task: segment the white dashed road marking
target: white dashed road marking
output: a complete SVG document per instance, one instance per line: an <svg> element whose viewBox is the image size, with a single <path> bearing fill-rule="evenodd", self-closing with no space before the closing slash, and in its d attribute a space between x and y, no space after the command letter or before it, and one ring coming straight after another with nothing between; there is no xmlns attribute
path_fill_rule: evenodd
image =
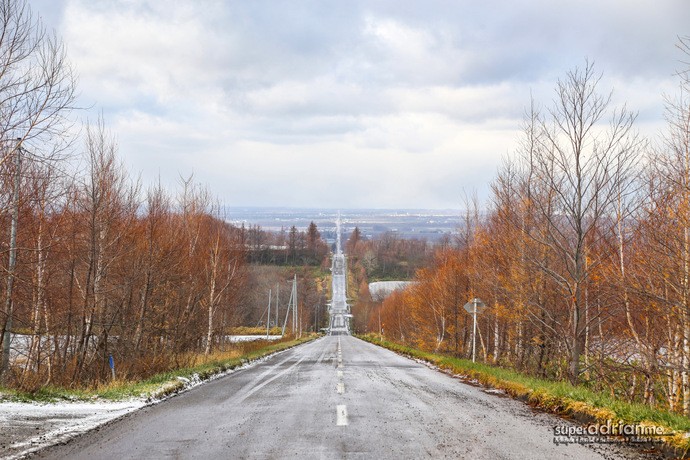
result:
<svg viewBox="0 0 690 460"><path fill-rule="evenodd" d="M337 405L337 420L336 425L339 426L347 426L348 424L348 420L347 409L346 405Z"/></svg>

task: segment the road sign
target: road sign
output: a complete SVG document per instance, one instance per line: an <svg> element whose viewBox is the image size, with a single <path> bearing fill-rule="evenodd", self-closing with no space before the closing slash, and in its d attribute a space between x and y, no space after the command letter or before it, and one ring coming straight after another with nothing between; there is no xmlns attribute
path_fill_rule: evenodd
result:
<svg viewBox="0 0 690 460"><path fill-rule="evenodd" d="M476 352L476 341L477 319L477 315L482 313L487 307L479 298L474 298L469 302L465 304L463 308L469 313L473 315L473 324L472 347L472 361L475 362Z"/></svg>
<svg viewBox="0 0 690 460"><path fill-rule="evenodd" d="M478 298L475 298L469 302L465 304L463 308L470 314L473 314L475 311L474 309L476 304L476 311L477 314L481 314L486 310L487 306Z"/></svg>

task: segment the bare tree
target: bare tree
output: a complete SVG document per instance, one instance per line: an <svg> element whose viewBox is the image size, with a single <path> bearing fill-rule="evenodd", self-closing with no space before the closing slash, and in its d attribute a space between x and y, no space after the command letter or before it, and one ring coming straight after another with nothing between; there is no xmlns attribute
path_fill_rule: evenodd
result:
<svg viewBox="0 0 690 460"><path fill-rule="evenodd" d="M3 147L0 164L12 156L17 139L30 146L30 152L47 151L57 152L67 142L66 132L71 125L69 117L75 101L76 79L66 57L64 46L54 33L47 31L39 18L33 14L26 0L0 0L0 137Z"/></svg>
<svg viewBox="0 0 690 460"><path fill-rule="evenodd" d="M680 78L678 93L674 96L666 96L666 119L669 127L663 138L663 142L652 154L648 188L650 192L650 202L646 210L646 220L651 223L646 230L650 243L647 248L656 263L654 267L648 267L648 273L654 273L659 279L663 279L664 293L647 286L642 288L648 297L662 302L673 315L673 326L669 328L669 348L672 352L666 358L670 376L670 407L681 401L684 415L690 414L690 83L689 74L690 64L682 63L687 67L677 73ZM686 58L690 57L690 37L680 38L678 46Z"/></svg>
<svg viewBox="0 0 690 460"><path fill-rule="evenodd" d="M47 31L38 17L34 16L25 0L0 0L0 165L15 157L14 174L20 175L20 156L39 161L57 158L69 142L68 130L70 125L68 116L75 102L75 77L67 60L65 50L59 39L54 34ZM9 336L12 323L14 267L9 266L2 323L2 358L0 362L0 378L9 366ZM11 234L16 236L17 219L13 219ZM16 247L11 247L14 256L10 258L10 265L16 262ZM19 185L15 185L13 202L17 202Z"/></svg>
<svg viewBox="0 0 690 460"><path fill-rule="evenodd" d="M220 204L215 204L212 208L211 215L217 216L214 220L209 219L209 228L210 238L208 246L209 257L205 265L208 285L208 295L206 301L208 319L206 335L205 356L212 352L213 336L215 330L214 317L220 301L226 290L230 287L236 276L239 263L237 259L232 257L228 227L223 220L218 219L220 215Z"/></svg>
<svg viewBox="0 0 690 460"><path fill-rule="evenodd" d="M528 227L530 237L546 247L558 264L545 264L539 260L534 260L558 285L564 294L569 313L566 346L569 354L568 375L571 382L577 383L580 373L580 357L585 344L586 318L586 287L594 261L587 260L587 245L595 241L605 219L616 219L617 210L617 198L631 187L631 173L639 157L641 141L633 130L635 116L625 108L610 111L611 94L602 95L596 90L602 76L595 72L592 62L586 62L585 67L568 72L565 79L557 83L555 101L545 117L539 118L535 148L529 151L531 157L522 159L529 166L527 192L536 215L543 222L543 226ZM605 117L611 113L607 125Z"/></svg>
<svg viewBox="0 0 690 460"><path fill-rule="evenodd" d="M104 350L107 345L107 333L112 325L111 315L108 309L108 274L111 267L127 248L123 248L120 243L124 235L132 226L138 206L138 186L130 184L124 169L116 159L117 146L100 119L96 126L86 126L86 151L89 163L89 171L82 188L80 200L78 204L80 213L84 220L85 257L85 271L83 282L80 287L83 303L81 336L79 340L75 373L75 380L78 378L92 349L91 342L96 332L94 327L99 327L95 348Z"/></svg>

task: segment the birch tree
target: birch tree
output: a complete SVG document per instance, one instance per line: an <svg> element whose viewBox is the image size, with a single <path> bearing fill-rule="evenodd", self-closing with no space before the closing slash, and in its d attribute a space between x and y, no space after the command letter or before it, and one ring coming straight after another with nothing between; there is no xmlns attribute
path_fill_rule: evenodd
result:
<svg viewBox="0 0 690 460"><path fill-rule="evenodd" d="M88 161L88 172L80 194L80 199L77 204L80 214L84 219L84 273L81 281L80 288L83 303L81 331L77 351L77 365L75 371L75 378L80 375L93 347L91 343L96 325L101 327L95 345L96 349L107 347L107 333L112 324L111 312L107 311L108 301L108 274L113 265L128 250L127 245L121 244L124 235L132 226L133 220L136 216L138 188L130 183L124 169L118 161L116 156L117 146L113 138L106 130L102 120L96 124L87 126L85 147Z"/></svg>
<svg viewBox="0 0 690 460"><path fill-rule="evenodd" d="M649 223L645 228L649 244L647 248L654 256L657 266L649 268L649 273L655 274L656 286L648 283L643 288L649 300L663 304L675 320L669 327L669 348L672 352L666 357L670 370L669 384L670 406L682 401L682 412L690 416L690 82L687 69L678 73L680 79L677 95L666 97L666 118L668 127L661 145L656 148L650 161L651 169L648 185L650 192L650 202L646 209L645 220ZM690 37L680 40L679 48L690 58Z"/></svg>
<svg viewBox="0 0 690 460"><path fill-rule="evenodd" d="M67 60L63 45L54 33L48 32L39 18L33 14L26 0L0 0L0 166L14 158L16 165L12 173L18 176L14 188L15 198L11 201L18 202L19 176L21 172L21 156L34 160L43 161L57 159L69 143L68 130L70 126L69 115L75 100L75 77ZM9 365L10 334L12 326L16 247L13 247L7 272L6 289L4 295L4 306L0 321L2 325L2 355L0 361L0 378L4 378L4 374ZM16 235L17 218L14 218L10 233Z"/></svg>
<svg viewBox="0 0 690 460"><path fill-rule="evenodd" d="M585 343L585 330L586 288L592 266L587 260L587 243L597 239L597 232L604 220L615 215L616 199L621 190L626 190L630 185L630 172L635 166L640 154L640 141L633 129L635 115L625 108L611 109L611 94L602 94L597 91L602 75L596 74L592 62L586 62L585 67L568 72L564 80L557 81L555 98L551 107L540 121L538 142L530 160L530 182L528 188L535 213L545 222L545 233L530 231L529 236L547 248L558 261L560 267L539 265L561 288L569 314L566 345L568 353L568 378L573 383L577 383L580 375L580 359Z"/></svg>

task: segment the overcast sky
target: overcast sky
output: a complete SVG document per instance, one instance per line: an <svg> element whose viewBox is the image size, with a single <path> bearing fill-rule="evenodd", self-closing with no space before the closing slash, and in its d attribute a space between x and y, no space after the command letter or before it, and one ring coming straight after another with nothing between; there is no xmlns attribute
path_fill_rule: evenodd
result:
<svg viewBox="0 0 690 460"><path fill-rule="evenodd" d="M226 205L353 208L461 208L463 189L485 198L501 158L515 149L522 115L532 96L545 106L551 101L556 80L589 58L603 74L602 91L614 90L614 102L639 112L638 129L651 136L663 129L663 93L674 94L682 56L675 46L678 35L690 35L690 3L686 0L393 1L130 0L29 0L32 7L62 38L79 77L81 119L96 119L100 111L118 140L121 159L146 184L158 178L173 188L179 177L192 173Z"/></svg>

